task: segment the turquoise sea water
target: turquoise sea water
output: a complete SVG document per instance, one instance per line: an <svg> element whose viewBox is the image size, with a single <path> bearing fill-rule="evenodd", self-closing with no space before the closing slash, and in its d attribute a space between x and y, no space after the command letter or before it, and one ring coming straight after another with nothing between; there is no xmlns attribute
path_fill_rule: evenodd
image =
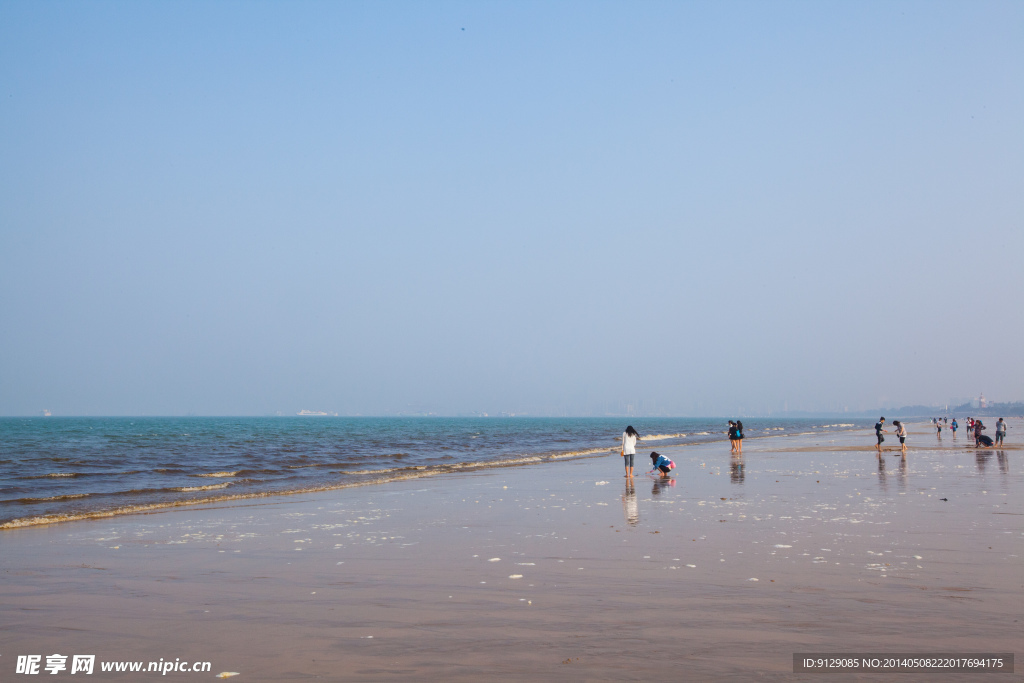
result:
<svg viewBox="0 0 1024 683"><path fill-rule="evenodd" d="M631 423L644 437L637 450L646 453L662 446L725 440L726 419L699 418L356 418L338 417L198 418L0 418L0 528L133 512L154 507L373 484L449 471L540 463L554 459L602 455L617 450L624 427ZM764 418L744 420L747 438L868 427L868 421L776 420Z"/></svg>

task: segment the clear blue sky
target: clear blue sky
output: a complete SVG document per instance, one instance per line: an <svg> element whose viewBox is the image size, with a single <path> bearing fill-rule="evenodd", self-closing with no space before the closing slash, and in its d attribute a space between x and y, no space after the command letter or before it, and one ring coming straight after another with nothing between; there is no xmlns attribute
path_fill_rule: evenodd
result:
<svg viewBox="0 0 1024 683"><path fill-rule="evenodd" d="M0 414L261 414L316 409L352 414L492 412L601 413L631 401L670 414L730 414L943 402L984 392L991 400L1024 400L1024 267L1024 2L28 2L0 2Z"/></svg>

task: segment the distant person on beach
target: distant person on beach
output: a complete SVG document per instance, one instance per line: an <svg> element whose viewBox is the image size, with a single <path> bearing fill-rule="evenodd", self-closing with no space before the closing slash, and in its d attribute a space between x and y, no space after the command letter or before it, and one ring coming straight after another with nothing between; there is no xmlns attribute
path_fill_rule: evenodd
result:
<svg viewBox="0 0 1024 683"><path fill-rule="evenodd" d="M951 423L950 428L953 434L954 439L955 438L957 429L958 429L958 424L956 419L954 418Z"/></svg>
<svg viewBox="0 0 1024 683"><path fill-rule="evenodd" d="M1006 431L1006 423L1003 418L999 418L996 424L995 444L1002 446Z"/></svg>
<svg viewBox="0 0 1024 683"><path fill-rule="evenodd" d="M625 470L626 472L625 477L629 479L633 479L633 474L635 450L637 440L640 438L638 432L630 425L628 425L622 436L622 445L621 454L624 459Z"/></svg>
<svg viewBox="0 0 1024 683"><path fill-rule="evenodd" d="M675 468L675 464L668 458L653 451L650 455L653 465L652 473L657 472L661 478L668 477L671 470Z"/></svg>
<svg viewBox="0 0 1024 683"><path fill-rule="evenodd" d="M742 441L744 437L743 434L743 426L741 421L737 420L736 423L736 436L737 452L742 454Z"/></svg>
<svg viewBox="0 0 1024 683"><path fill-rule="evenodd" d="M736 436L737 430L735 422L732 420L728 420L728 436L731 443L731 452L736 454L737 450L737 438Z"/></svg>
<svg viewBox="0 0 1024 683"><path fill-rule="evenodd" d="M975 442L976 448L981 446L980 445L982 437L982 431L986 429L981 420L974 420L974 432Z"/></svg>
<svg viewBox="0 0 1024 683"><path fill-rule="evenodd" d="M876 424L875 428L877 440L876 449L880 455L881 451L881 445L884 441L883 432L887 431L884 428L885 419L883 415Z"/></svg>
<svg viewBox="0 0 1024 683"><path fill-rule="evenodd" d="M893 424L896 428L895 433L899 439L901 446L901 451L904 455L907 449L905 444L907 432L904 424L900 421L894 419Z"/></svg>
<svg viewBox="0 0 1024 683"><path fill-rule="evenodd" d="M941 434L942 428L943 426L941 422L937 422L937 435L941 440Z"/></svg>

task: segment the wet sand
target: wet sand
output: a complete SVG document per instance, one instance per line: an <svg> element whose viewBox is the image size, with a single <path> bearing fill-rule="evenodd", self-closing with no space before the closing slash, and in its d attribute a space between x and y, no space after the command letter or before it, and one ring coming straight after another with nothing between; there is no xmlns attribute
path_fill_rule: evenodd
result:
<svg viewBox="0 0 1024 683"><path fill-rule="evenodd" d="M940 440L923 424L912 426L908 458L898 457L898 440L889 433L880 463L871 431L746 440L742 458L729 455L728 443L658 449L679 464L670 483L640 475L627 487L618 455L439 476L372 487L5 531L0 536L0 670L12 676L18 654L95 654L98 661L211 660L213 672L240 672L234 680L683 680L731 679L818 680L819 674L792 674L793 652L1021 652L1024 593L1024 511L1019 446L975 451L964 436ZM900 674L900 680L963 680L967 674ZM97 680L139 680L155 674L100 673ZM840 680L881 680L878 674L830 674ZM169 678L209 678L212 674L168 673ZM1019 672L992 680L1024 680Z"/></svg>

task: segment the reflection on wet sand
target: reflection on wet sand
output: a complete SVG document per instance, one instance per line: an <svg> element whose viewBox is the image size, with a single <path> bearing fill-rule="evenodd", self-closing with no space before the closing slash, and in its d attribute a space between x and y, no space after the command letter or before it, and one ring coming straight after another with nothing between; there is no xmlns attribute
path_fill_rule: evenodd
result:
<svg viewBox="0 0 1024 683"><path fill-rule="evenodd" d="M734 454L730 460L730 481L734 484L743 484L745 477L745 465L743 456L740 454Z"/></svg>
<svg viewBox="0 0 1024 683"><path fill-rule="evenodd" d="M676 486L676 479L669 477L661 478L660 476L658 479L654 480L652 488L652 496L658 496L664 488L670 488Z"/></svg>
<svg viewBox="0 0 1024 683"><path fill-rule="evenodd" d="M986 471L987 466L991 460L993 453L991 450L980 450L975 452L975 460L978 472L984 474ZM997 450L995 454L1000 474L1005 475L1009 474L1009 463L1006 451L1002 450Z"/></svg>
<svg viewBox="0 0 1024 683"><path fill-rule="evenodd" d="M888 492L888 477L889 471L884 457L878 457L878 479L881 490L884 492ZM899 462L898 467L895 471L897 478L898 487L902 490L906 490L907 480L907 457L901 456Z"/></svg>
<svg viewBox="0 0 1024 683"><path fill-rule="evenodd" d="M635 488L632 483L627 482L624 493L622 496L623 509L626 522L631 526L637 526L640 520L639 511Z"/></svg>
<svg viewBox="0 0 1024 683"><path fill-rule="evenodd" d="M975 455L975 460L979 473L984 473L989 460L991 459L992 453L985 451L978 451Z"/></svg>

